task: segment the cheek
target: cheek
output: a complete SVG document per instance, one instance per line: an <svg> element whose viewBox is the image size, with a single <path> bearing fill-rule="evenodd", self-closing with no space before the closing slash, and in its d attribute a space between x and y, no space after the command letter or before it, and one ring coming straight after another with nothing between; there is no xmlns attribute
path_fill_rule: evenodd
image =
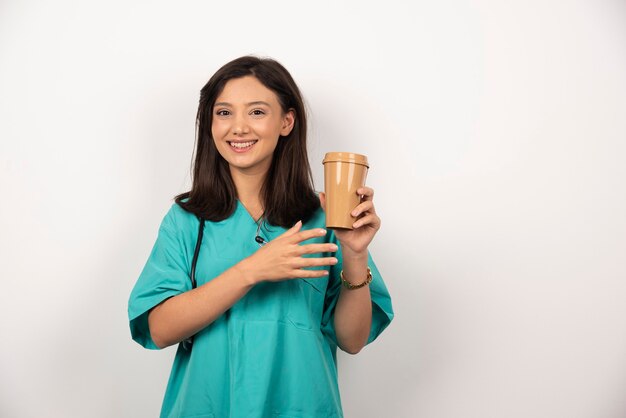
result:
<svg viewBox="0 0 626 418"><path fill-rule="evenodd" d="M276 137L280 134L280 130L281 126L275 121L265 121L264 123L260 123L255 127L255 131L264 136L268 137L272 137L276 136Z"/></svg>
<svg viewBox="0 0 626 418"><path fill-rule="evenodd" d="M223 129L220 129L219 125L218 125L213 124L211 129L212 139L214 145L219 153L219 154L223 156L223 149L226 145L226 143L222 140L225 136L224 132L223 134Z"/></svg>
<svg viewBox="0 0 626 418"><path fill-rule="evenodd" d="M225 135L228 131L228 127L223 123L214 120L212 123L211 127L211 131L213 138L220 138Z"/></svg>

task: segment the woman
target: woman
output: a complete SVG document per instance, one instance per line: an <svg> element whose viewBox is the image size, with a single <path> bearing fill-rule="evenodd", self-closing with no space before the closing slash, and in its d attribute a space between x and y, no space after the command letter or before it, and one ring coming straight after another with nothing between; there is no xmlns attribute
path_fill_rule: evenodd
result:
<svg viewBox="0 0 626 418"><path fill-rule="evenodd" d="M391 321L393 314L389 294L366 248L381 225L373 204L373 189L361 188L362 202L354 210L354 230L324 231L324 193L315 194L306 148L306 114L299 89L286 69L276 61L247 56L224 65L202 89L197 118L198 133L192 190L176 197L176 202L163 219L155 246L128 300L131 336L146 348L156 349L183 342L178 348L160 416L166 417L343 417L337 383L336 347L353 354L375 339ZM192 266L201 224L205 224L194 274ZM190 276L197 276L197 287L193 288Z"/></svg>

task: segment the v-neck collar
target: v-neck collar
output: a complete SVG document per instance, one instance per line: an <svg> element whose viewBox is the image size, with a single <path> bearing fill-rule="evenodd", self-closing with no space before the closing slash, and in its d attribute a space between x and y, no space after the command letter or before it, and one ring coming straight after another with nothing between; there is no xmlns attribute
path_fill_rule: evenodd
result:
<svg viewBox="0 0 626 418"><path fill-rule="evenodd" d="M251 213L248 210L239 199L236 199L237 204L237 208L245 213L244 217L246 217L256 225L263 219L263 215L260 216L258 220L255 220Z"/></svg>

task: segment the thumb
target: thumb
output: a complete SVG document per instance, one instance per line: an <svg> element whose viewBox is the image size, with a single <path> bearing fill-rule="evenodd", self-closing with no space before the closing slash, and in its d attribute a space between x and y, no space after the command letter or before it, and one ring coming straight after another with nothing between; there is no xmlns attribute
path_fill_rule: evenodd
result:
<svg viewBox="0 0 626 418"><path fill-rule="evenodd" d="M324 192L320 192L319 195L320 204L323 210L325 211L326 203L326 199L325 194Z"/></svg>

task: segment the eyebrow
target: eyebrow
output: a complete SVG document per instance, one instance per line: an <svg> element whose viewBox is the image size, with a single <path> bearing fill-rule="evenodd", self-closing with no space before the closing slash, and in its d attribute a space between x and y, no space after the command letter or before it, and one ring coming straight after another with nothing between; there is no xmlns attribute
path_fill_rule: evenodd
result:
<svg viewBox="0 0 626 418"><path fill-rule="evenodd" d="M257 105L264 105L270 107L271 107L270 104L264 101L254 101L246 104L247 107ZM232 104L227 102L216 102L214 105L214 107L223 106L228 106L232 107Z"/></svg>

